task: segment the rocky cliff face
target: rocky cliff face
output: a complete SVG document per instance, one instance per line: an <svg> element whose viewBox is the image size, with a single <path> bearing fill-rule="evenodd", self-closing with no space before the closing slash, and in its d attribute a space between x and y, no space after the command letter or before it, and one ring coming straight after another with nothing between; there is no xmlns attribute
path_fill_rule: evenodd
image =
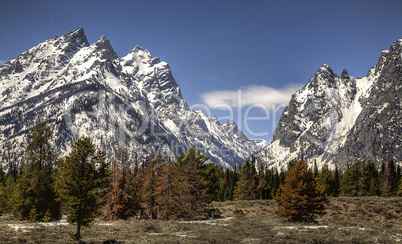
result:
<svg viewBox="0 0 402 244"><path fill-rule="evenodd" d="M277 128L274 133L272 143L263 150L256 154L258 164L270 167L286 168L287 163L291 160L303 158L309 162L316 161L319 165L326 163L332 165L336 164L341 168L345 168L347 163L351 163L357 159L366 160L370 159L379 162L392 159L398 162L402 161L402 151L400 147L402 143L402 99L402 39L391 45L390 51L382 51L377 65L370 69L366 76L362 78L355 78L350 76L345 69L340 76L336 75L328 65L323 65L307 85L293 95L288 106L284 109Z"/></svg>
<svg viewBox="0 0 402 244"><path fill-rule="evenodd" d="M95 43L90 45L82 28L73 32L69 32L62 36L49 39L23 53L15 59L0 66L0 141L1 149L0 156L3 164L20 161L28 133L36 124L43 122L49 125L54 133L54 143L57 151L63 153L69 152L72 143L80 136L90 136L99 148L106 150L110 157L116 148L126 148L132 156L143 159L154 150L163 152L166 156L175 157L194 145L207 152L212 162L225 167L229 167L243 162L257 147L253 141L247 139L231 120L222 126L215 117L207 118L203 112L190 110L182 96L179 86L173 77L169 65L150 55L149 51L137 46L126 56L119 59L107 38L103 36Z"/></svg>

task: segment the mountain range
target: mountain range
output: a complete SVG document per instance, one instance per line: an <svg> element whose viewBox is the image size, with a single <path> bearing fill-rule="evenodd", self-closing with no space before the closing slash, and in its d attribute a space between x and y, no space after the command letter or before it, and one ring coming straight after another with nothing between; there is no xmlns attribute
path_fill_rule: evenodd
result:
<svg viewBox="0 0 402 244"><path fill-rule="evenodd" d="M356 160L372 160L378 164L384 161L394 160L396 162L402 162L402 38L392 44L389 49L382 52L376 65L369 70L366 76L359 78L351 77L345 69L339 77L328 65L324 64L303 88L293 94L288 106L284 109L278 125L274 132L272 141L268 147L255 154L257 163L261 167L269 167L286 168L289 161L302 158L310 163L316 162L319 166L325 163L329 164L332 168L336 165L343 170Z"/></svg>
<svg viewBox="0 0 402 244"><path fill-rule="evenodd" d="M37 123L45 123L53 130L55 150L63 154L69 151L73 142L80 136L89 136L96 145L107 152L110 158L117 148L126 148L132 158L144 160L154 151L160 151L164 156L175 158L192 146L196 146L203 152L208 154L210 161L224 167L230 167L236 164L240 164L253 152L261 148L254 141L247 138L232 120L221 124L215 116L209 118L201 111L192 111L182 96L179 86L175 80L168 64L157 57L152 57L149 51L136 45L124 58L119 58L107 38L103 36L95 43L90 45L82 28L73 32L69 32L60 37L51 38L24 52L15 59L9 61L0 67L0 142L2 146L0 154L3 163L20 162L29 132Z"/></svg>
<svg viewBox="0 0 402 244"><path fill-rule="evenodd" d="M110 159L117 148L127 149L130 157L143 162L154 151L159 151L166 157L175 158L194 145L207 154L210 161L225 168L241 164L253 153L258 167L285 169L289 161L303 158L310 163L336 165L342 169L357 159L379 162L391 160L402 162L402 39L394 42L388 50L382 52L376 65L370 69L365 77L353 78L345 69L339 77L326 63L322 66L304 87L295 93L283 111L271 143L261 140L248 139L232 120L221 124L216 116L208 117L201 111L191 111L185 100L168 64L141 47L136 45L125 57L119 58L107 38L103 36L95 43L89 44L82 28L62 36L51 38L22 53L16 58L0 66L0 158L4 165L21 162L29 131L36 125L43 122L51 128L56 152L64 154L70 151L72 143L80 136L89 136L99 149L106 150Z"/></svg>

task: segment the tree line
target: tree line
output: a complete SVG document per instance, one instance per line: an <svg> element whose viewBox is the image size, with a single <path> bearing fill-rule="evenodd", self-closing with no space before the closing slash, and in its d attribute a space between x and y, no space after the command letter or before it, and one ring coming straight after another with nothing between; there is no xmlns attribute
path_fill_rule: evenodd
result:
<svg viewBox="0 0 402 244"><path fill-rule="evenodd" d="M96 217L107 219L126 219L131 217L166 220L179 218L186 219L200 218L217 214L214 209L208 208L208 204L215 201L267 199L278 198L289 172L275 169L257 168L255 158L250 156L239 168L225 169L208 162L208 157L194 146L175 160L163 158L159 152L152 153L145 162L131 161L126 150L117 149L111 163L106 159L105 152L98 150L88 137L79 138L74 144L70 153L64 157L54 153L51 143L52 133L46 125L40 124L31 131L21 166L10 165L7 172L0 168L0 213L9 212L17 218L33 221L48 221L60 219L62 212L67 214L67 221L77 224L77 239L80 235L80 228L90 223ZM337 167L331 169L325 164L319 170L315 162L311 174L322 186L327 196L402 196L401 167L393 162L383 163L378 170L373 161L356 161L342 173ZM296 160L288 164L289 169L296 165Z"/></svg>

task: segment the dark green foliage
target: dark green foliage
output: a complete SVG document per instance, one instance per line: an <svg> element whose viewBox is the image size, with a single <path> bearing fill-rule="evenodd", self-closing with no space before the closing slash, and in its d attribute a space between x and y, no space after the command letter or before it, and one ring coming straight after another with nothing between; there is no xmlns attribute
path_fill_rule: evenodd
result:
<svg viewBox="0 0 402 244"><path fill-rule="evenodd" d="M332 196L333 194L333 177L331 172L329 169L327 164L324 164L321 169L321 171L318 176L319 178L319 183L325 187L327 195Z"/></svg>
<svg viewBox="0 0 402 244"><path fill-rule="evenodd" d="M202 185L208 190L206 192L208 196L208 201L210 202L215 201L219 201L220 200L219 195L221 191L220 190L223 183L222 169L220 168L216 165L211 163L208 163L204 165L199 169L200 176L201 175L203 179Z"/></svg>
<svg viewBox="0 0 402 244"><path fill-rule="evenodd" d="M361 181L363 174L363 170L364 162L360 161L357 161L349 167L344 173L342 177L340 185L341 185L341 195L344 196L356 197L361 195L362 194L361 189L362 191Z"/></svg>
<svg viewBox="0 0 402 244"><path fill-rule="evenodd" d="M88 137L81 137L73 146L72 150L66 158L59 163L59 173L57 177L56 186L61 198L67 205L67 222L77 224L76 240L79 240L81 226L85 226L91 223L96 216L99 207L101 203L99 200L107 193L110 187L110 173L105 158L105 153L102 151L96 151L95 146Z"/></svg>
<svg viewBox="0 0 402 244"><path fill-rule="evenodd" d="M333 187L332 196L336 197L339 196L340 192L340 177L339 170L337 166L336 164L335 169L333 173L333 177L332 186Z"/></svg>
<svg viewBox="0 0 402 244"><path fill-rule="evenodd" d="M177 176L179 180L180 188L180 201L179 199L181 205L179 217L189 219L200 216L205 210L206 205L205 204L208 200L207 190L206 185L207 178L203 174L204 170L208 167L206 163L208 159L207 155L201 153L199 149L192 147L184 154L180 155L174 167L178 175Z"/></svg>
<svg viewBox="0 0 402 244"><path fill-rule="evenodd" d="M239 180L235 189L235 200L252 200L257 198L258 189L257 189L259 182L259 178L256 171L255 166L255 160L252 156L251 159L246 160L246 162L244 163L240 169L239 178Z"/></svg>
<svg viewBox="0 0 402 244"><path fill-rule="evenodd" d="M319 176L319 172L316 160L314 160L313 169L313 171L314 177L318 177Z"/></svg>
<svg viewBox="0 0 402 244"><path fill-rule="evenodd" d="M324 164L321 169L320 173L319 174L319 183L326 187L326 192L328 196L338 196L339 194L340 181L339 174L337 166L336 166L334 171L332 173L329 168L327 164Z"/></svg>
<svg viewBox="0 0 402 244"><path fill-rule="evenodd" d="M361 187L359 195L364 196L378 196L380 193L379 185L378 180L378 172L375 165L373 161L367 161L363 167L363 174L360 183L361 183Z"/></svg>
<svg viewBox="0 0 402 244"><path fill-rule="evenodd" d="M5 172L4 173L3 168L1 162L0 163L0 215L8 210L8 198L6 190L6 182L7 180Z"/></svg>
<svg viewBox="0 0 402 244"><path fill-rule="evenodd" d="M10 201L13 213L16 217L32 221L47 220L47 221L60 218L60 204L56 199L56 193L54 187L54 169L57 159L57 155L53 153L53 149L50 143L52 134L49 128L44 124L40 124L32 130L25 152L24 159L24 163L20 170L20 174L16 182L13 192L12 198Z"/></svg>
<svg viewBox="0 0 402 244"><path fill-rule="evenodd" d="M380 187L381 195L384 196L396 196L398 191L399 185L398 178L401 177L397 175L397 170L396 172L394 161L390 160L387 165L386 167L384 162L383 164L382 162L380 173Z"/></svg>
<svg viewBox="0 0 402 244"><path fill-rule="evenodd" d="M223 201L234 200L234 192L238 179L239 175L237 170L225 169L224 173L222 177L223 178L221 182L219 197L218 201Z"/></svg>

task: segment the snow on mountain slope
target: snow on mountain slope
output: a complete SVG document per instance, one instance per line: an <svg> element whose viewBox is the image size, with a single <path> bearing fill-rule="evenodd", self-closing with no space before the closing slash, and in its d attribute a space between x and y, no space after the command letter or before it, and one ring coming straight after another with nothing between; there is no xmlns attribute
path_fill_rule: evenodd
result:
<svg viewBox="0 0 402 244"><path fill-rule="evenodd" d="M149 51L137 46L126 56L119 59L107 38L103 36L95 43L90 45L82 28L73 32L69 32L62 36L49 39L28 50L0 67L0 141L2 146L0 156L3 164L20 161L29 130L40 122L44 122L50 126L54 133L54 141L57 151L64 153L68 152L72 142L82 135L90 136L99 148L105 149L111 155L117 147L127 148L132 157L138 157L143 160L154 150L159 150L167 156L176 156L195 145L208 154L212 162L227 167L240 163L258 148L253 141L246 138L233 122L220 125L216 117L208 118L202 112L190 110L182 95L179 87L172 75L169 65L165 62L161 62L158 57L152 57Z"/></svg>
<svg viewBox="0 0 402 244"><path fill-rule="evenodd" d="M380 56L377 65L370 69L366 77L358 78L351 77L345 69L340 76L334 74L328 65L324 64L306 86L294 94L289 104L284 110L273 136L273 140L271 144L256 154L257 164L284 169L290 160L302 158L311 163L315 160L319 166L326 162L332 166L336 164L341 168L357 159L380 161L393 159L398 162L402 160L402 151L399 146L402 142L401 110L402 84L401 40L392 44L389 51L383 51ZM388 121L380 117L387 113Z"/></svg>

